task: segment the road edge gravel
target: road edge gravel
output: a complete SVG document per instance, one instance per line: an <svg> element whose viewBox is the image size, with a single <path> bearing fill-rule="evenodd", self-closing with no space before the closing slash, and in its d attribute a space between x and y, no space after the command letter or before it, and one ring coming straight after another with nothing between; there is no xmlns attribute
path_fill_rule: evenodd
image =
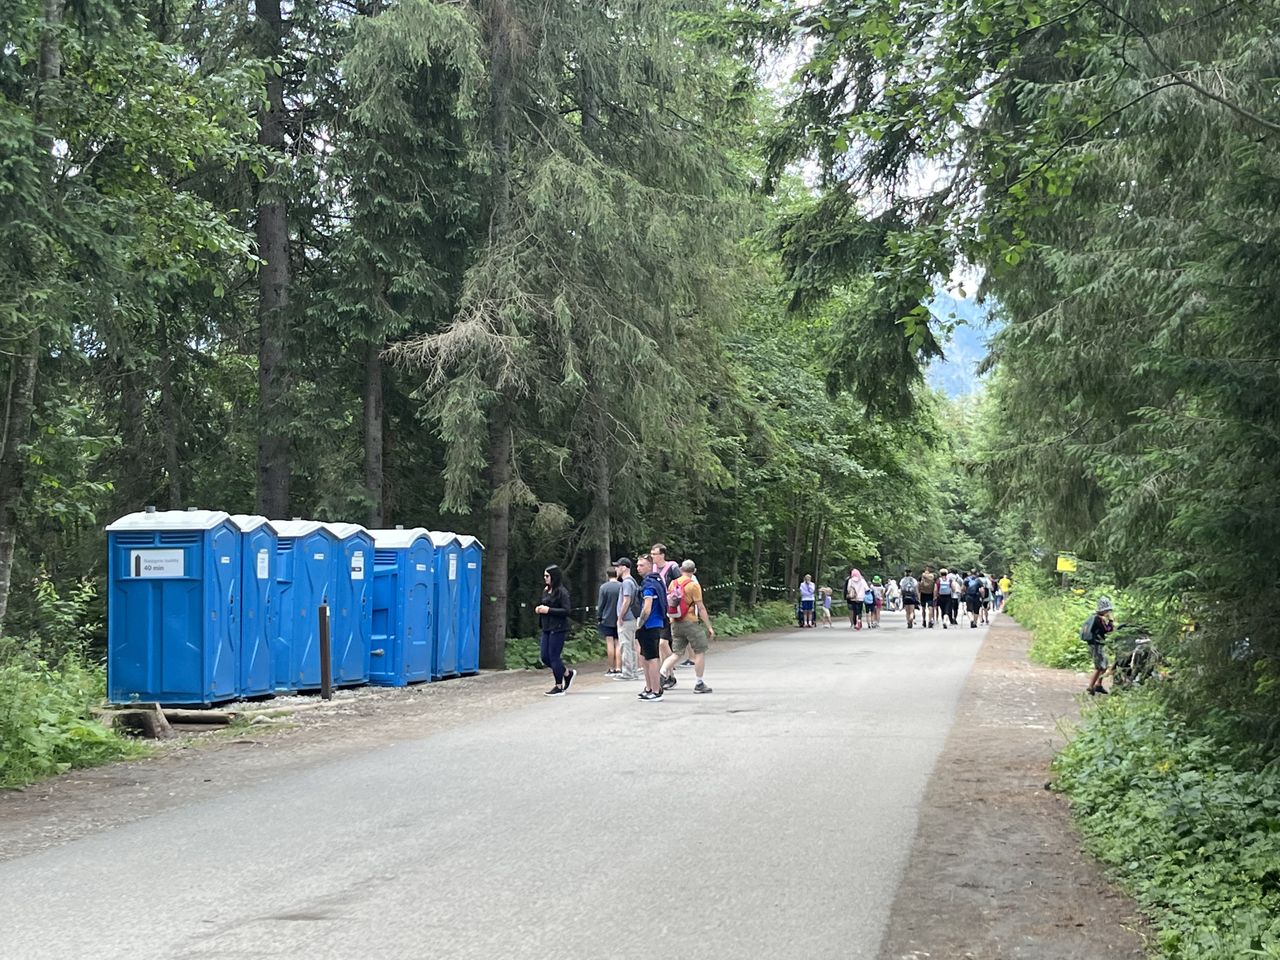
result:
<svg viewBox="0 0 1280 960"><path fill-rule="evenodd" d="M954 724L928 784L908 865L896 894L878 960L1143 960L1150 935L1133 902L1107 881L1101 865L1084 853L1065 799L1047 788L1052 757L1066 743L1066 732L1079 717L1084 675L1032 665L1025 655L1031 635L1010 618L995 618L964 688Z"/></svg>

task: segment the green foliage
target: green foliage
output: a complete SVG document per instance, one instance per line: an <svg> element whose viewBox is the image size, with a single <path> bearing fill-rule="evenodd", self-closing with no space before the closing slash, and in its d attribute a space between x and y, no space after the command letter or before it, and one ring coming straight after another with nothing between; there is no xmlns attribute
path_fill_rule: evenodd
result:
<svg viewBox="0 0 1280 960"><path fill-rule="evenodd" d="M1079 732L1055 762L1056 787L1068 796L1091 851L1110 866L1123 885L1134 895L1158 929L1160 955L1171 960L1239 960L1246 957L1280 958L1280 770L1275 765L1261 770L1234 766L1230 745L1199 734L1150 691L1134 692L1104 702L1087 712Z"/></svg>
<svg viewBox="0 0 1280 960"><path fill-rule="evenodd" d="M1104 584L1065 590L1056 584L1049 574L1031 563L1015 564L1012 578L1015 585L1005 605L1005 610L1033 633L1028 655L1035 662L1056 668L1082 670L1092 668L1088 646L1079 638L1082 625L1095 610L1098 597L1106 594L1112 601L1118 620L1133 617L1142 606L1137 598Z"/></svg>
<svg viewBox="0 0 1280 960"><path fill-rule="evenodd" d="M16 787L78 767L92 766L120 758L146 754L145 747L118 735L91 718L90 710L104 701L106 680L105 670L71 653L55 663L25 658L0 660L0 787Z"/></svg>
<svg viewBox="0 0 1280 960"><path fill-rule="evenodd" d="M718 638L726 639L745 636L762 631L794 624L795 620L794 605L784 601L775 601L761 604L754 608L731 618L728 614L719 614L712 618Z"/></svg>
<svg viewBox="0 0 1280 960"><path fill-rule="evenodd" d="M596 661L604 658L606 651L605 642L594 626L573 628L566 640L562 657L566 664ZM508 638L506 646L506 669L534 669L541 666L540 651L540 639L536 637Z"/></svg>

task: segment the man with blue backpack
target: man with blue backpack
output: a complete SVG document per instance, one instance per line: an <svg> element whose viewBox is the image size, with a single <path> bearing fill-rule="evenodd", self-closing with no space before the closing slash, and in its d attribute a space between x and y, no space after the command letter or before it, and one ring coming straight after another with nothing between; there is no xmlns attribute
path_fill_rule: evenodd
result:
<svg viewBox="0 0 1280 960"><path fill-rule="evenodd" d="M664 630L668 627L667 614L667 592L661 575L656 572L652 560L642 555L638 560L637 572L642 576L641 592L642 606L638 621L637 637L647 687L637 696L641 701L656 701L662 699L663 690L660 672L659 648Z"/></svg>

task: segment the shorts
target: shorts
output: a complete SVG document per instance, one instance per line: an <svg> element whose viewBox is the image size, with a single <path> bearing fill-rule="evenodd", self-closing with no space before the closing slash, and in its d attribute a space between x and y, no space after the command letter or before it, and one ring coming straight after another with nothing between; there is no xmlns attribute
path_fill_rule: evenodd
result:
<svg viewBox="0 0 1280 960"><path fill-rule="evenodd" d="M673 640L671 644L673 653L679 655L688 649L697 654L702 654L707 652L709 645L708 635L702 623L696 617L688 620L677 621L673 623Z"/></svg>
<svg viewBox="0 0 1280 960"><path fill-rule="evenodd" d="M815 600L801 600L801 609L805 612L812 612L815 608Z"/></svg>
<svg viewBox="0 0 1280 960"><path fill-rule="evenodd" d="M913 607L918 606L920 602L918 596L914 595L905 595L902 599L902 605L905 607Z"/></svg>
<svg viewBox="0 0 1280 960"><path fill-rule="evenodd" d="M934 605L934 598L930 595L926 595L921 597L920 604L923 607L928 607Z"/></svg>
<svg viewBox="0 0 1280 960"><path fill-rule="evenodd" d="M982 601L976 596L966 596L966 608L970 614L976 614L980 612L982 605Z"/></svg>
<svg viewBox="0 0 1280 960"><path fill-rule="evenodd" d="M636 637L640 649L642 660L656 660L659 656L659 642L664 628L658 627L642 627L637 630Z"/></svg>
<svg viewBox="0 0 1280 960"><path fill-rule="evenodd" d="M1097 670L1106 670L1108 666L1108 658L1103 644L1088 643L1094 667Z"/></svg>
<svg viewBox="0 0 1280 960"><path fill-rule="evenodd" d="M598 627L599 635L604 638L612 638L616 639L618 636L618 629L616 625L599 624Z"/></svg>

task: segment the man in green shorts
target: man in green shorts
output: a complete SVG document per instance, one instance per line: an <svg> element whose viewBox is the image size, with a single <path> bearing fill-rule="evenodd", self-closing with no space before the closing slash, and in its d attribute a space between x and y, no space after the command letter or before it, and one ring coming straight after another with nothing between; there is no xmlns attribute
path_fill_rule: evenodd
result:
<svg viewBox="0 0 1280 960"><path fill-rule="evenodd" d="M681 656L691 651L694 664L695 681L694 694L704 694L712 692L704 680L705 656L709 646L709 639L715 636L702 596L701 588L695 577L696 566L692 560L685 560L681 565L681 576L671 584L668 592L669 610L672 632L671 653L662 664L662 686L665 691L677 685L674 669Z"/></svg>

